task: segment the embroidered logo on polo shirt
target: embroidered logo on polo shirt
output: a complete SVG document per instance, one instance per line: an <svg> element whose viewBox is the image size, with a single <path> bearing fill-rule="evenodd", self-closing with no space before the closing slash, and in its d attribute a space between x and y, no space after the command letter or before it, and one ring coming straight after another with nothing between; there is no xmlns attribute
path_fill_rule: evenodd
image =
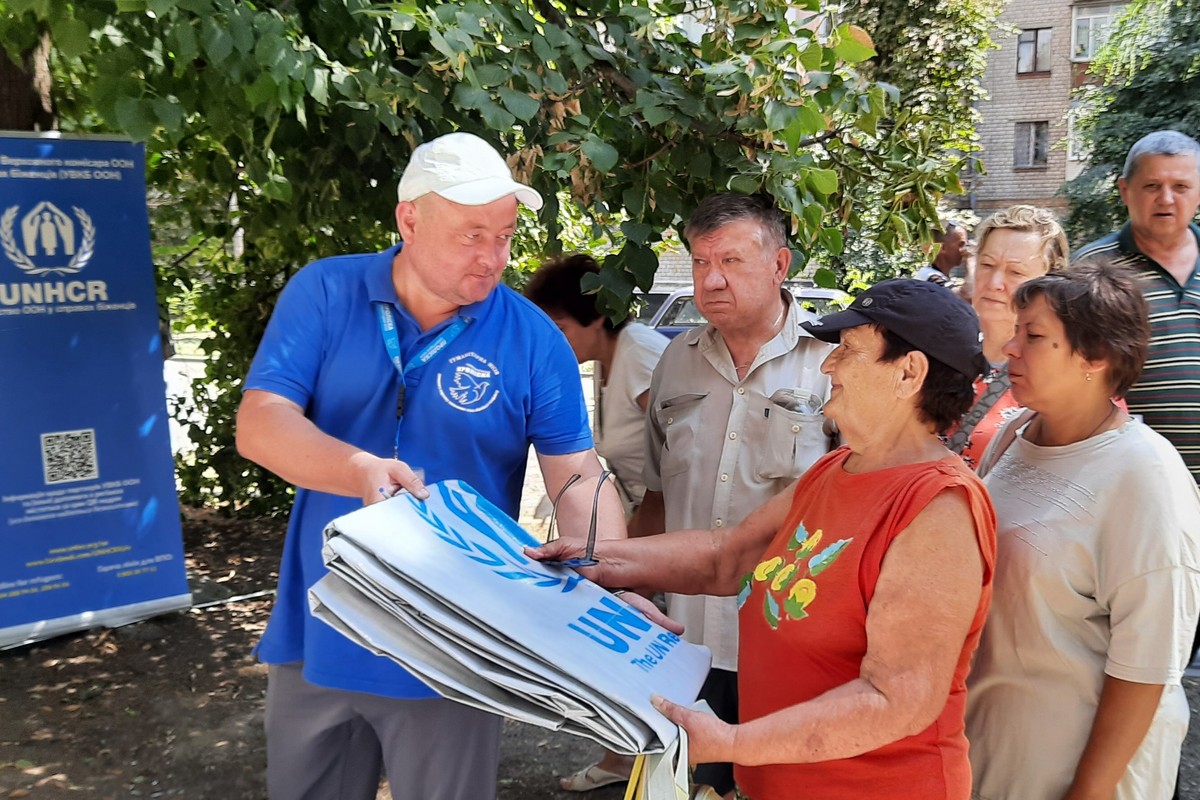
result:
<svg viewBox="0 0 1200 800"><path fill-rule="evenodd" d="M499 370L494 363L473 352L469 352L452 357L437 375L438 391L445 402L452 407L462 411L475 413L482 411L489 407L499 395Z"/></svg>

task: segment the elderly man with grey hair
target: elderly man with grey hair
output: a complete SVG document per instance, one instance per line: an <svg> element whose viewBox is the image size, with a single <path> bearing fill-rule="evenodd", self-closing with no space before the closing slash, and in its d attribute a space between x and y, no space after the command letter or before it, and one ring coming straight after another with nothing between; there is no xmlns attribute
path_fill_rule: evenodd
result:
<svg viewBox="0 0 1200 800"><path fill-rule="evenodd" d="M1170 129L1150 133L1132 145L1117 185L1130 216L1123 228L1076 251L1073 261L1102 255L1117 256L1140 274L1144 294L1150 306L1151 347L1142 378L1126 397L1130 411L1142 415L1146 423L1168 438L1180 452L1196 480L1200 483L1200 307L1193 298L1200 296L1200 228L1193 222L1200 203L1200 144L1187 135Z"/></svg>
<svg viewBox="0 0 1200 800"><path fill-rule="evenodd" d="M821 363L832 347L810 335L801 324L814 318L782 288L793 257L787 243L788 219L769 196L725 192L702 200L683 231L691 255L695 302L708 323L673 339L655 369L649 392L644 501L631 536L686 529L718 529L733 526L800 476L830 445L822 409L830 391L830 379L821 372ZM713 650L713 668L700 694L723 720L737 722L737 602L733 597L669 595L669 613L685 625L685 637ZM730 797L733 789L732 765L711 764L698 766L693 781Z"/></svg>
<svg viewBox="0 0 1200 800"><path fill-rule="evenodd" d="M1200 484L1200 304L1200 228L1193 222L1200 204L1200 142L1176 130L1159 130L1141 137L1128 153L1118 187L1130 220L1119 230L1077 250L1073 260L1101 257L1116 257L1139 273L1143 293L1149 305L1151 333L1149 352L1141 378L1126 395L1128 409L1169 440L1180 453L1196 481ZM1200 630L1193 639L1192 659L1200 645Z"/></svg>

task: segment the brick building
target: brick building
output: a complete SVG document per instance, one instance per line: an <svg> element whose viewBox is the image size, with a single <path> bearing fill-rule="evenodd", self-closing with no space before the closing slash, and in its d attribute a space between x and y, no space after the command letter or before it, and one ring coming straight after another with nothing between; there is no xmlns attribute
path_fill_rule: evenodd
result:
<svg viewBox="0 0 1200 800"><path fill-rule="evenodd" d="M999 48L990 52L982 82L989 98L979 103L980 119L978 130L986 174L963 176L967 194L958 199L957 205L974 210L980 217L1019 202L1052 208L1064 215L1067 209L1066 199L1056 194L1063 183L1081 173L1085 154L1070 144L1072 90L1087 81L1086 70L1125 3L1088 0L1009 0L992 35ZM677 251L661 255L654 291L668 292L691 284L690 259L681 244Z"/></svg>
<svg viewBox="0 0 1200 800"><path fill-rule="evenodd" d="M1056 195L1061 184L1080 173L1083 155L1070 141L1071 91L1083 82L1088 65L1124 3L1073 2L1069 0L1011 0L1000 16L1000 29L992 35L1001 49L991 52L983 80L989 98L978 105L981 116L979 131L986 174L970 176L965 204L982 214L1017 203L1029 203L1066 211L1066 200Z"/></svg>

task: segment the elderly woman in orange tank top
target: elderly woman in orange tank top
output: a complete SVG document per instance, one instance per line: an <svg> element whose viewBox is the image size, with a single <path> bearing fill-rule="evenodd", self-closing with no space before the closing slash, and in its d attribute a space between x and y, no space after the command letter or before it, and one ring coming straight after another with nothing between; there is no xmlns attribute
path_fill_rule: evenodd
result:
<svg viewBox="0 0 1200 800"><path fill-rule="evenodd" d="M846 800L867 797L919 800L968 800L972 788L964 728L965 676L989 605L995 550L995 516L983 485L961 459L946 448L938 435L961 417L973 400L972 381L985 369L976 314L946 288L906 278L880 283L863 292L847 309L805 326L816 337L839 344L822 366L833 382L825 413L836 421L846 444L817 462L797 483L760 507L734 528L678 532L597 544L598 565L583 572L606 587L736 596L741 600L739 673L740 723L734 725L657 699L656 707L687 730L693 763L733 761L740 796L756 800ZM579 545L559 540L530 552L537 558L578 556Z"/></svg>

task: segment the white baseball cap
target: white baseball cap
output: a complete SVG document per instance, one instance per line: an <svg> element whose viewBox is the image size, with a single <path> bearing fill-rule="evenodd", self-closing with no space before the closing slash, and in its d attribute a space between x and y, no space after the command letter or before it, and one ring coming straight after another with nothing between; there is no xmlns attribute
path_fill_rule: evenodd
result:
<svg viewBox="0 0 1200 800"><path fill-rule="evenodd" d="M488 204L509 195L515 195L518 201L536 211L542 207L543 199L537 191L513 179L510 169L497 151L484 140L470 133L458 132L441 136L416 147L398 185L398 201L412 201L431 192L457 204L475 206Z"/></svg>

